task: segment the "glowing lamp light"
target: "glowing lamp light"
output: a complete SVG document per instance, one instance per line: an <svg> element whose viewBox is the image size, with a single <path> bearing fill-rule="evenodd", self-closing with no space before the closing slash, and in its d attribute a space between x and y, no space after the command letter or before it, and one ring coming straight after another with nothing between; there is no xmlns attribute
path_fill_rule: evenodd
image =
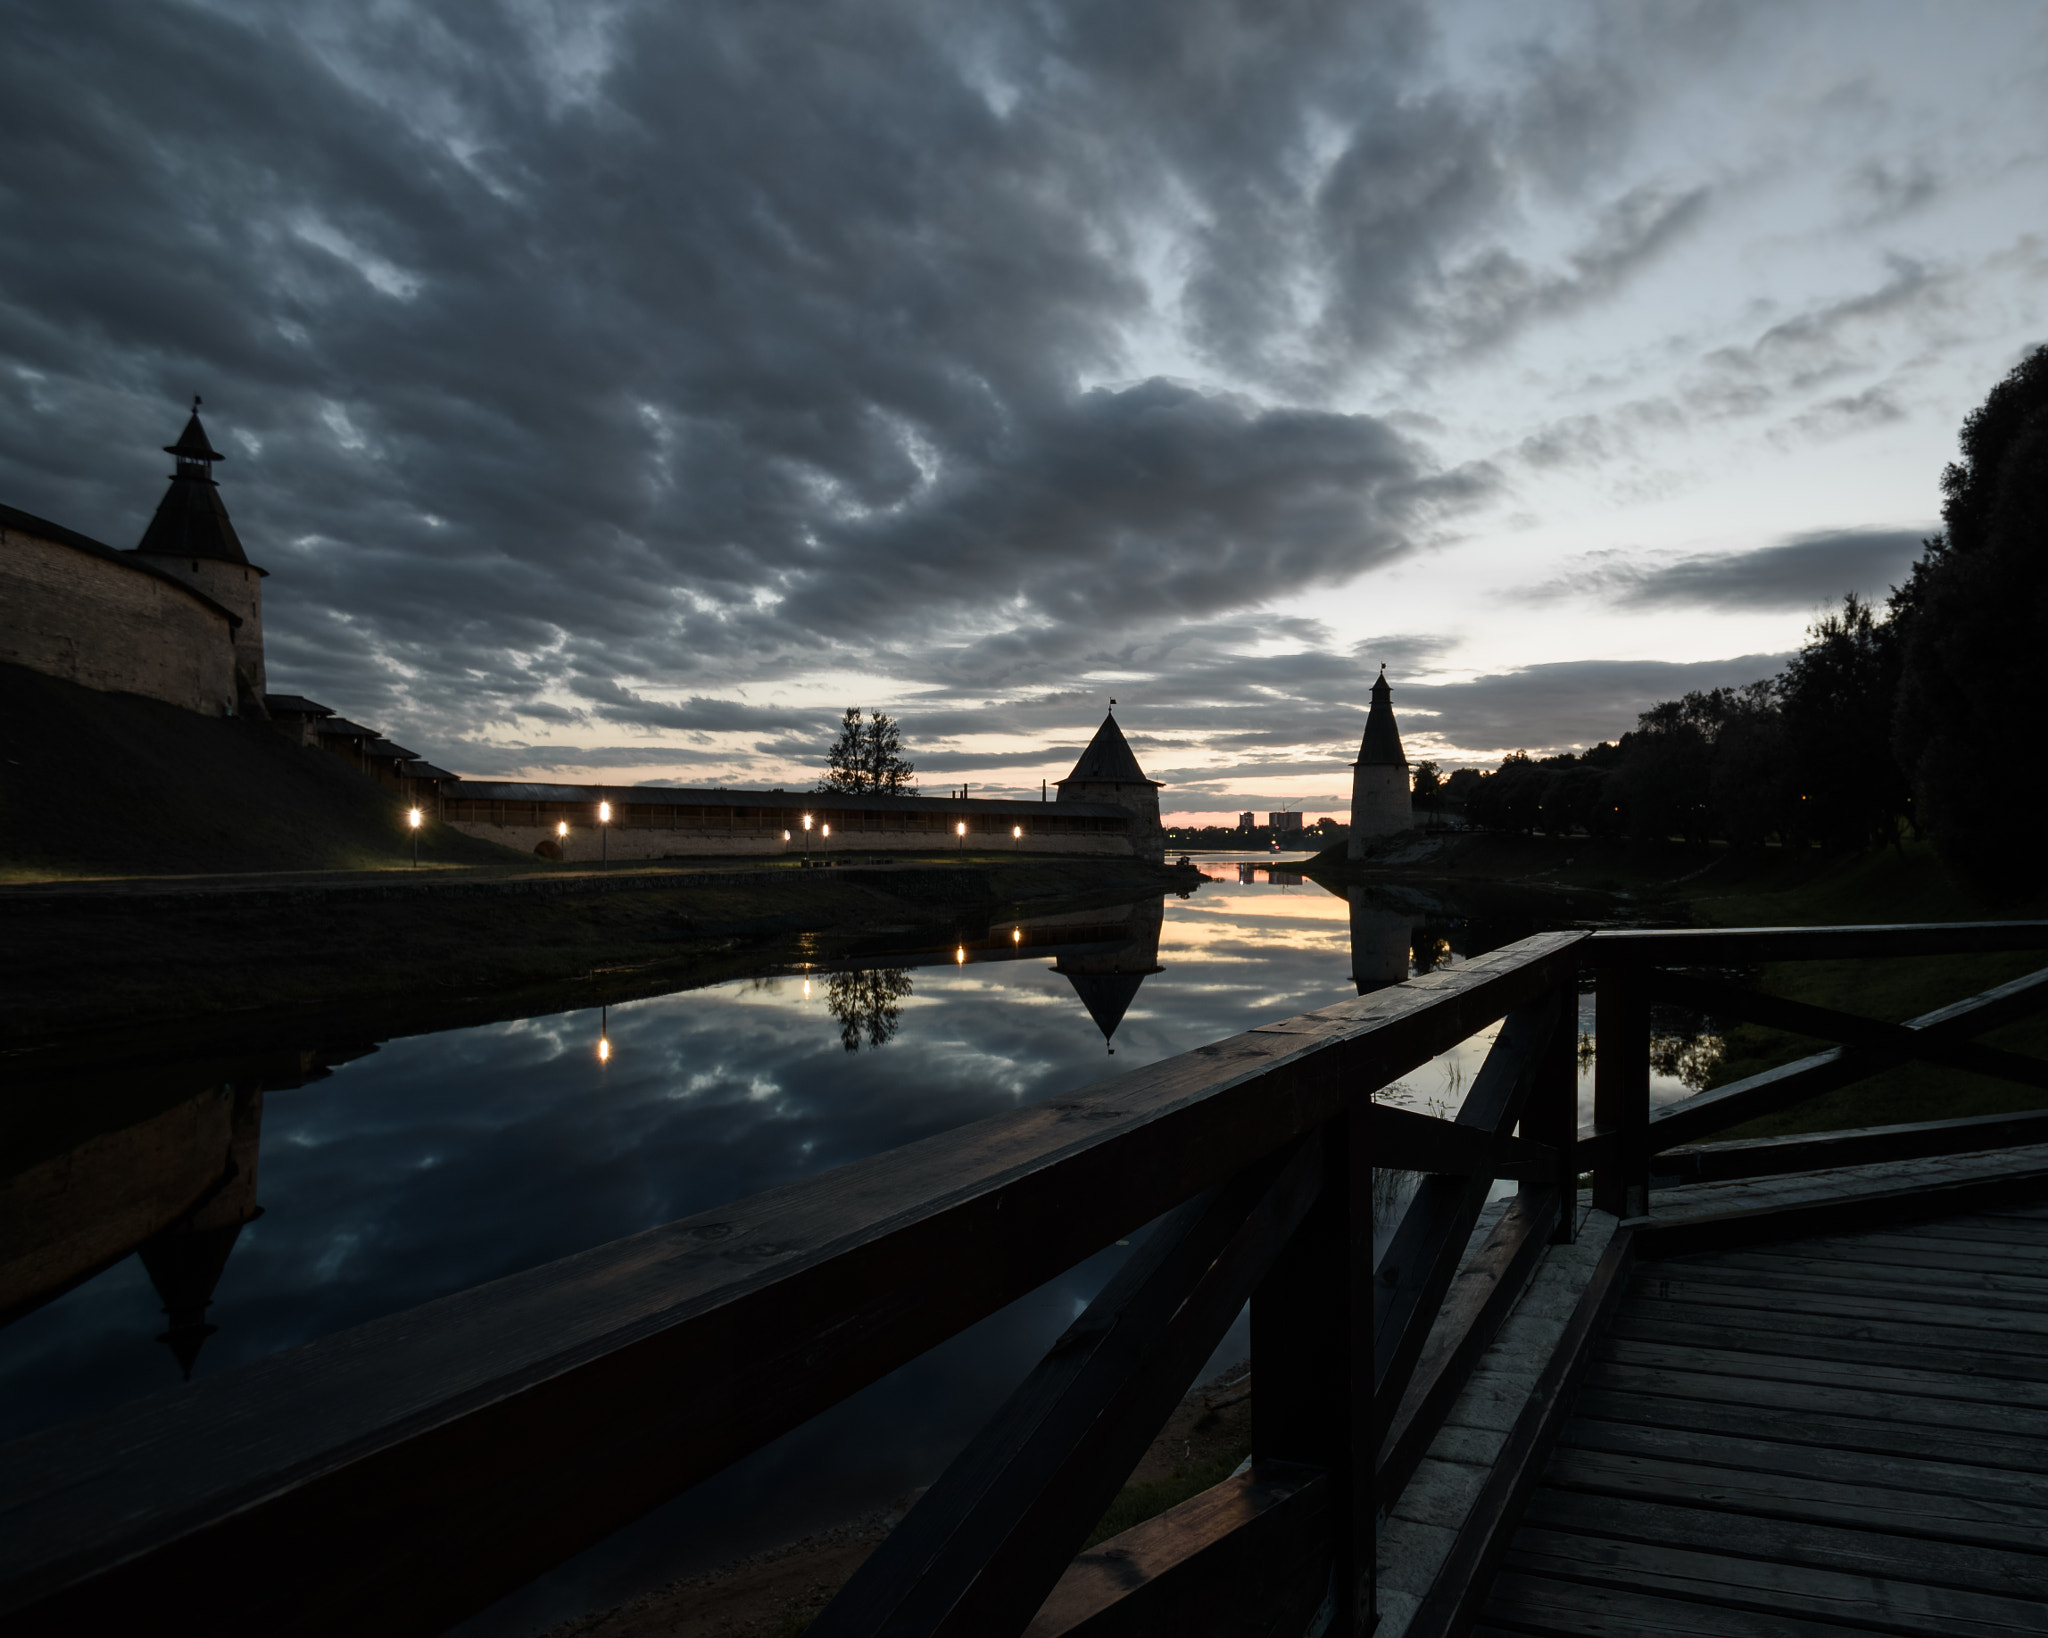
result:
<svg viewBox="0 0 2048 1638"><path fill-rule="evenodd" d="M1014 839L1020 839L1023 833L1020 826L1013 826L1012 834Z"/></svg>
<svg viewBox="0 0 2048 1638"><path fill-rule="evenodd" d="M828 839L832 831L829 823L821 825L821 836Z"/></svg>
<svg viewBox="0 0 2048 1638"><path fill-rule="evenodd" d="M803 981L803 995L806 1000L810 999L811 991L811 981L807 976Z"/></svg>
<svg viewBox="0 0 2048 1638"><path fill-rule="evenodd" d="M965 958L965 953L964 946L956 947L956 964L964 964Z"/></svg>
<svg viewBox="0 0 2048 1638"><path fill-rule="evenodd" d="M788 842L791 838L791 832L786 829L783 833L783 841Z"/></svg>
<svg viewBox="0 0 2048 1638"><path fill-rule="evenodd" d="M565 840L569 833L569 826L566 821L560 821L556 828L557 836L558 840Z"/></svg>
<svg viewBox="0 0 2048 1638"><path fill-rule="evenodd" d="M803 827L807 832L813 827L813 816L807 813L803 815L802 822Z"/></svg>
<svg viewBox="0 0 2048 1638"><path fill-rule="evenodd" d="M612 817L612 809L609 802L600 802L598 809L598 818L600 823L609 823Z"/></svg>
<svg viewBox="0 0 2048 1638"><path fill-rule="evenodd" d="M1013 944L1021 943L1021 929L1013 929Z"/></svg>
<svg viewBox="0 0 2048 1638"><path fill-rule="evenodd" d="M597 1053L600 1063L608 1063L612 1050L609 1039L601 1037L597 1049Z"/></svg>
<svg viewBox="0 0 2048 1638"><path fill-rule="evenodd" d="M956 835L963 837L967 831L967 827L964 821L956 824Z"/></svg>
<svg viewBox="0 0 2048 1638"><path fill-rule="evenodd" d="M420 808L414 807L408 812L408 825L416 831L421 825L423 816Z"/></svg>

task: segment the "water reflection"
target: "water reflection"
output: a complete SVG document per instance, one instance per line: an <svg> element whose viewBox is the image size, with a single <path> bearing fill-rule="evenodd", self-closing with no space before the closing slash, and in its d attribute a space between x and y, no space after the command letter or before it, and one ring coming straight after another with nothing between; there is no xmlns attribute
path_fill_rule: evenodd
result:
<svg viewBox="0 0 2048 1638"><path fill-rule="evenodd" d="M1110 1068L1140 1065L1474 955L1537 929L1530 917L1364 891L1333 895L1284 861L1212 863L1201 893L957 928L943 939L881 941L843 959L599 1010L517 1020L367 1044L340 1042L92 1072L53 1065L10 1108L0 1215L0 1438L92 1413L528 1267L1097 1080ZM830 1522L927 1480L1090 1298L1126 1252L1114 1247L563 1570L522 1606L538 1625L716 1558ZM1419 1109L1455 1108L1493 1036L1486 1030L1392 1089ZM1657 1083L1679 1096L1707 1050L1694 1038ZM513 1632L527 1616L501 1612L475 1631Z"/></svg>

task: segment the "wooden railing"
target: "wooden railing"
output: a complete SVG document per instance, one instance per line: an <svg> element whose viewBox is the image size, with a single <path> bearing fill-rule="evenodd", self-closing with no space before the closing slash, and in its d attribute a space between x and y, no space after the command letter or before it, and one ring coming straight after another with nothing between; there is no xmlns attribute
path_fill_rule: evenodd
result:
<svg viewBox="0 0 2048 1638"><path fill-rule="evenodd" d="M1790 958L2048 946L2048 924L1729 934L1539 935L1492 954L380 1320L0 1451L0 1612L17 1635L189 1624L220 1634L433 1633L451 1624L1148 1223L1155 1225L1113 1279L818 1619L817 1635L1304 1632L1327 1603L1333 1634L1371 1629L1374 1520L1413 1470L1548 1243L1571 1237L1574 1171L1592 1164L1597 1195L1639 1213L1657 1165L1722 1176L1695 1141L1714 1127L1914 1055L2018 1074L2023 1061L1966 1043L2048 990L2032 979L1901 1028L1825 1016L1847 1048L1703 1102L1713 1117L1647 1109L1648 1000L1688 981L1722 1013L1787 1004L1671 976L1677 969ZM1077 1550L1248 1299L1255 1373L1250 1470L1092 1553ZM1498 1021L1501 1027L1454 1121L1374 1102L1373 1093ZM1597 1130L1576 1136L1577 995L1583 969L1598 978ZM1372 1169L1424 1174L1382 1257L1373 1258ZM1519 1189L1476 1254L1466 1248L1497 1178ZM1901 1140L1863 1135L1889 1158Z"/></svg>

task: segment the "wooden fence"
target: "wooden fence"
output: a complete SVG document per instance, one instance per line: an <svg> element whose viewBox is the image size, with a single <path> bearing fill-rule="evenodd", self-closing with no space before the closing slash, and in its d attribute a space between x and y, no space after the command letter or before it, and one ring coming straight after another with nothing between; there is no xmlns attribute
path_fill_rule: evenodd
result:
<svg viewBox="0 0 2048 1638"><path fill-rule="evenodd" d="M1788 959L2048 947L2048 923L1676 934L1542 934L1486 956L380 1320L0 1451L0 1607L13 1634L112 1630L138 1620L223 1634L435 1633L1150 1222L1129 1260L819 1619L817 1635L1302 1632L1327 1602L1334 1634L1371 1627L1374 1518L1410 1474L1548 1242L1570 1238L1575 1172L1592 1166L1597 1199L1640 1214L1654 1174L1699 1178L1837 1161L2038 1141L2045 1115L1869 1132L1780 1147L1697 1144L1710 1130L1915 1056L2040 1082L2048 1067L1968 1041L2048 996L2045 974L1900 1027L1797 1007L1688 972ZM1076 1551L1249 1298L1256 1383L1250 1470L1081 1559ZM1842 1049L1653 1118L1647 1102L1648 1002L1663 995L1843 1041ZM1498 1034L1453 1121L1373 1102L1374 1092L1496 1022ZM1576 1134L1577 993L1587 975L1599 984L1596 1129ZM1425 1174L1383 1257L1373 1259L1372 1168ZM1465 1248L1496 1178L1519 1191L1474 1261Z"/></svg>

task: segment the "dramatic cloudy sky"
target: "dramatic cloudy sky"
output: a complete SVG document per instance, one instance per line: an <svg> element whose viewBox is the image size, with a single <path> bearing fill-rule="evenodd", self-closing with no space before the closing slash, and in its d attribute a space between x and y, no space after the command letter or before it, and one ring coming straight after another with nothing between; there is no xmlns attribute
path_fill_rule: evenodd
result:
<svg viewBox="0 0 2048 1638"><path fill-rule="evenodd" d="M1817 610L1851 588L1882 596L1931 526L1958 419L2048 325L2048 10L2030 0L1965 5L1036 0L700 5L683 0L152 0L10 0L0 74L0 499L124 547L140 537L187 397L204 393L225 496L266 584L270 676L469 774L803 785L846 703L896 712L925 782L1022 791L1064 773L1109 698L1177 811L1327 805L1347 787L1370 675L1387 665L1411 751L1456 764L1614 736L1655 698L1773 672Z"/></svg>

